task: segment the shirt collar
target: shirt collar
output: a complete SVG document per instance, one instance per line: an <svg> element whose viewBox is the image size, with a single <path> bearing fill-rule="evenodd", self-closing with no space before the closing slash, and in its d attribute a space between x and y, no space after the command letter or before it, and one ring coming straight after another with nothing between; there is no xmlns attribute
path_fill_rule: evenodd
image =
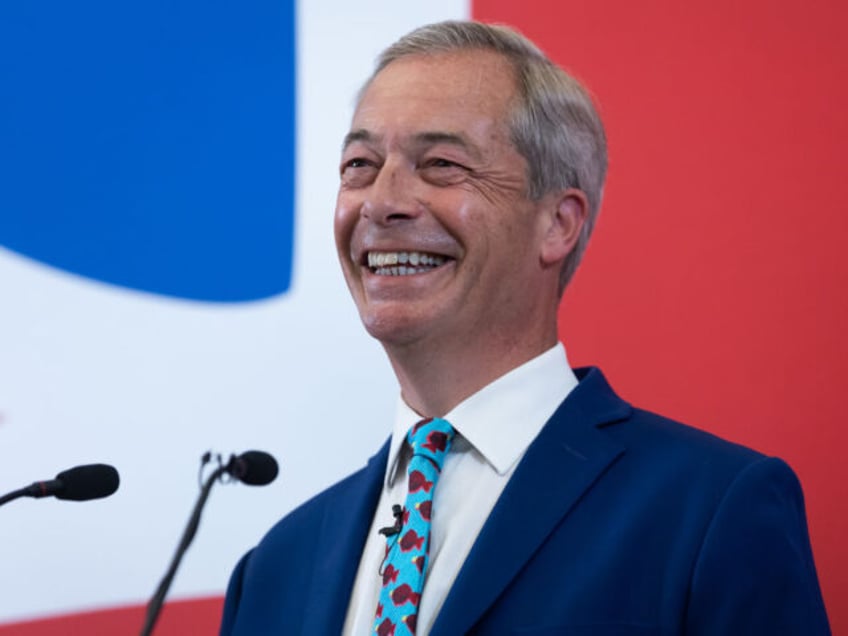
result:
<svg viewBox="0 0 848 636"><path fill-rule="evenodd" d="M457 444L464 440L476 449L498 474L503 475L519 460L556 409L578 382L568 363L565 347L558 342L554 347L507 373L463 401L445 416L458 432ZM386 486L391 487L396 479L403 442L410 427L422 418L399 397L386 471Z"/></svg>

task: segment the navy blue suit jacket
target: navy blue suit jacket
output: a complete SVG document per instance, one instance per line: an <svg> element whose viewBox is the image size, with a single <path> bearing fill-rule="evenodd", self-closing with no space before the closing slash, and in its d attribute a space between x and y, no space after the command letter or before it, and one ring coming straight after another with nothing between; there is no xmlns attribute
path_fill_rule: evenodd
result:
<svg viewBox="0 0 848 636"><path fill-rule="evenodd" d="M784 462L632 407L615 395L598 369L578 370L580 381L531 445L486 522L439 613L431 634L638 635L815 635L830 634L809 544L802 493L797 478ZM340 634L361 553L381 489L388 454L386 445L365 468L322 493L285 517L237 566L227 590L221 635L298 634Z"/></svg>

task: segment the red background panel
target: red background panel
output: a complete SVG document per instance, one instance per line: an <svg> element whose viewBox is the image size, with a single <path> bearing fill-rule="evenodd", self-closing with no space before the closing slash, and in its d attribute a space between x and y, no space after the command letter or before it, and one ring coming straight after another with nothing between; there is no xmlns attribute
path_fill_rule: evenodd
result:
<svg viewBox="0 0 848 636"><path fill-rule="evenodd" d="M93 635L134 636L141 632L145 619L145 606L126 607L98 610L7 624L0 626L0 636L89 636ZM155 636L186 636L213 635L218 633L223 605L223 598L201 598L189 600L170 601L164 606L153 632Z"/></svg>
<svg viewBox="0 0 848 636"><path fill-rule="evenodd" d="M514 25L589 85L599 102L609 138L611 170L597 233L561 310L561 332L573 364L600 364L620 393L632 402L786 459L799 474L805 489L810 528L819 574L834 633L848 633L848 514L843 493L848 471L840 454L848 445L848 434L842 424L848 372L848 263L844 255L848 244L848 176L844 156L848 143L848 4L802 0L690 3L651 0L635 3L619 0L514 2L505 0L475 0L474 18Z"/></svg>

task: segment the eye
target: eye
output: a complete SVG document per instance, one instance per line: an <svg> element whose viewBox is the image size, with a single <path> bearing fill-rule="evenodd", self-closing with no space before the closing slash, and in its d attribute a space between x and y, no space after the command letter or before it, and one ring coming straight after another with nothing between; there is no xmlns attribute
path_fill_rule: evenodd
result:
<svg viewBox="0 0 848 636"><path fill-rule="evenodd" d="M419 168L423 178L434 185L441 186L447 186L457 184L463 182L468 176L470 169L466 166L450 159L442 157L433 157L425 160Z"/></svg>
<svg viewBox="0 0 848 636"><path fill-rule="evenodd" d="M441 157L437 157L429 160L426 162L424 167L443 168L463 168L463 166L455 162Z"/></svg>
<svg viewBox="0 0 848 636"><path fill-rule="evenodd" d="M344 173L347 169L351 168L353 169L366 167L370 165L370 162L364 158L359 157L355 157L345 161L341 167L341 172Z"/></svg>
<svg viewBox="0 0 848 636"><path fill-rule="evenodd" d="M359 156L355 156L343 161L340 168L340 173L342 184L347 187L363 187L372 181L378 170L378 168L374 162L367 158Z"/></svg>

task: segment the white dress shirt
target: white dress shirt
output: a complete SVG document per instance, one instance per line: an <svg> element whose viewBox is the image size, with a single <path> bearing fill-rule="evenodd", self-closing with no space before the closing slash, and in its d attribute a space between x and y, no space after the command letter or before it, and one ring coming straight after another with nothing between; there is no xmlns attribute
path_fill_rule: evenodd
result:
<svg viewBox="0 0 848 636"><path fill-rule="evenodd" d="M422 636L430 631L445 599L484 523L528 447L563 400L578 383L568 363L564 346L559 343L548 351L509 372L462 402L444 417L458 431L444 464L434 495L430 545L430 559L418 612L417 633ZM343 631L346 636L363 636L373 633L374 616L382 583L379 573L385 552L386 538L378 532L380 528L393 525L392 504L404 504L407 493L406 468L409 450L405 440L407 430L422 418L400 398L390 446L384 486L359 565Z"/></svg>

